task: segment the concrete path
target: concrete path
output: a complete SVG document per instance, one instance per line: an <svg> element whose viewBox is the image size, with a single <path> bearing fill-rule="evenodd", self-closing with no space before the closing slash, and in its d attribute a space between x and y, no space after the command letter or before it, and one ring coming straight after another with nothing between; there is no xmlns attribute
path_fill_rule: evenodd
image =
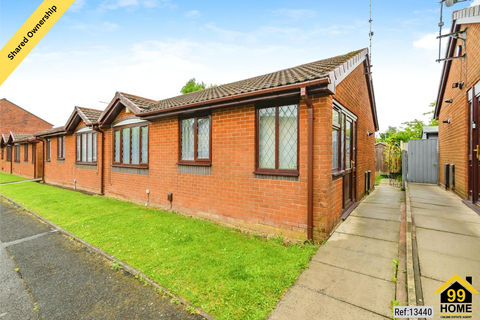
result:
<svg viewBox="0 0 480 320"><path fill-rule="evenodd" d="M2 198L0 204L0 320L15 319L202 319L202 316L189 314L182 305L177 305L153 290L151 286L146 286L129 274L120 270L114 271L106 260L78 243L55 231L31 215L15 207Z"/></svg>
<svg viewBox="0 0 480 320"><path fill-rule="evenodd" d="M407 190L410 194L410 198L414 229L414 236L418 251L419 267L416 282L420 281L423 294L423 301L417 301L418 305L434 306L435 319L440 319L440 295L433 292L457 273L463 280L467 276L473 276L473 287L480 292L480 216L464 204L457 196L435 185L410 184ZM480 294L473 294L473 319L480 319ZM417 291L417 299L422 299Z"/></svg>
<svg viewBox="0 0 480 320"><path fill-rule="evenodd" d="M384 184L377 187L375 191L363 201L337 229L325 245L321 246L310 262L309 268L303 272L297 281L281 300L269 319L388 319L392 319L391 301L395 299L395 284L392 278L394 271L394 259L398 259L398 249L401 214L401 204L403 191Z"/></svg>

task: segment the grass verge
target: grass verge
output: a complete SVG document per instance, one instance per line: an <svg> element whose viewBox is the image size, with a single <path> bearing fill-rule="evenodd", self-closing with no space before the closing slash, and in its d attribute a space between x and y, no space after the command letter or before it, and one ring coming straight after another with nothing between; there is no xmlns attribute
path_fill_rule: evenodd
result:
<svg viewBox="0 0 480 320"><path fill-rule="evenodd" d="M219 319L264 319L274 308L277 302L294 282L302 270L306 268L317 247L312 245L283 245L281 238L267 240L208 222L185 217L168 212L108 198L87 195L72 191L30 182L2 186L2 193L70 232L135 267L163 286Z"/></svg>
<svg viewBox="0 0 480 320"><path fill-rule="evenodd" d="M27 180L29 179L24 178L11 174L4 173L0 172L0 183L13 182L18 181Z"/></svg>

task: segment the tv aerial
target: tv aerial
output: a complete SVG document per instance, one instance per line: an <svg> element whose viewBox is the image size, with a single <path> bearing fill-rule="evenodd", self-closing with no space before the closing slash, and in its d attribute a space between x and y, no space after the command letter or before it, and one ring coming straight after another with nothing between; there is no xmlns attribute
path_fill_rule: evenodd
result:
<svg viewBox="0 0 480 320"><path fill-rule="evenodd" d="M441 8L440 9L440 21L438 25L439 27L439 34L436 39L439 39L439 56L436 62L440 62L443 61L456 59L460 58L464 58L466 57L466 53L460 56L445 58L446 59L441 59L441 39L445 37L453 37L457 39L462 40L465 44L466 42L466 30L465 30L461 32L456 32L448 34L442 35L442 27L444 26L443 17L443 3L444 5L444 2L446 7L450 7L458 3L467 1L469 0L441 0L440 3Z"/></svg>

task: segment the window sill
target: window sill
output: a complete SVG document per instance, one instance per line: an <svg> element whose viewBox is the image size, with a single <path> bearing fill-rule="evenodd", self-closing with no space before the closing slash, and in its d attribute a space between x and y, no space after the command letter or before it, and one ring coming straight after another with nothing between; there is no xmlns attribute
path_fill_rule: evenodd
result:
<svg viewBox="0 0 480 320"><path fill-rule="evenodd" d="M178 165L195 166L212 166L212 162L211 161L199 162L180 161L179 161L177 164Z"/></svg>
<svg viewBox="0 0 480 320"><path fill-rule="evenodd" d="M112 167L117 167L130 168L143 169L147 169L150 167L147 165L138 165L122 164L112 164Z"/></svg>
<svg viewBox="0 0 480 320"><path fill-rule="evenodd" d="M298 177L300 172L296 171L291 172L293 171L288 172L282 171L274 171L260 170L256 170L252 173L259 175L266 175L277 176L281 176Z"/></svg>
<svg viewBox="0 0 480 320"><path fill-rule="evenodd" d="M57 160L65 160L65 158L57 158Z"/></svg>
<svg viewBox="0 0 480 320"><path fill-rule="evenodd" d="M97 163L95 162L75 162L76 165L86 165L97 166Z"/></svg>
<svg viewBox="0 0 480 320"><path fill-rule="evenodd" d="M14 161L14 164L20 164L20 161Z"/></svg>
<svg viewBox="0 0 480 320"><path fill-rule="evenodd" d="M28 164L29 163L28 160L23 162L26 163Z"/></svg>

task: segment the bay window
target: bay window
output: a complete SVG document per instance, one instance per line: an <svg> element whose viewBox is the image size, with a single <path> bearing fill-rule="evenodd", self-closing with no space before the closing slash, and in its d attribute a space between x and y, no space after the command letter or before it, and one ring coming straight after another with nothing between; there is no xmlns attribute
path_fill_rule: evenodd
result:
<svg viewBox="0 0 480 320"><path fill-rule="evenodd" d="M211 165L212 160L211 149L211 115L207 115L205 116L200 116L188 118L183 118L179 119L180 123L179 134L180 147L179 162L181 164L204 165Z"/></svg>
<svg viewBox="0 0 480 320"><path fill-rule="evenodd" d="M114 131L114 164L125 166L148 166L148 124L139 125L137 124L132 126L116 128Z"/></svg>
<svg viewBox="0 0 480 320"><path fill-rule="evenodd" d="M93 164L97 162L97 132L86 132L84 133L78 133L76 136L76 162L80 163ZM64 157L64 150L63 155ZM63 146L64 149L64 143Z"/></svg>
<svg viewBox="0 0 480 320"><path fill-rule="evenodd" d="M298 176L299 172L298 168L299 112L299 104L289 104L280 106L262 107L257 109L257 124L256 143L257 147L256 158L256 174L267 174L293 176Z"/></svg>

